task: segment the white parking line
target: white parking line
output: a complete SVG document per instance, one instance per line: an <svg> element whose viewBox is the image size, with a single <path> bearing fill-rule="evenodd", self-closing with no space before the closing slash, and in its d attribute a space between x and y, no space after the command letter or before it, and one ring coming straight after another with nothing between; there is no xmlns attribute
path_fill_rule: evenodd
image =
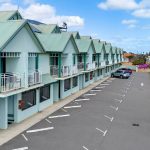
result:
<svg viewBox="0 0 150 150"><path fill-rule="evenodd" d="M98 90L94 89L96 90L91 90L91 92L98 92L103 90Z"/></svg>
<svg viewBox="0 0 150 150"><path fill-rule="evenodd" d="M65 114L67 115L63 115L53 116L49 116L50 119L57 118L67 117L71 115L69 114Z"/></svg>
<svg viewBox="0 0 150 150"><path fill-rule="evenodd" d="M84 146L82 146L84 150L90 150Z"/></svg>
<svg viewBox="0 0 150 150"><path fill-rule="evenodd" d="M62 111L66 112L68 111L62 108L61 109Z"/></svg>
<svg viewBox="0 0 150 150"><path fill-rule="evenodd" d="M120 102L121 104L123 100L115 99L113 99Z"/></svg>
<svg viewBox="0 0 150 150"><path fill-rule="evenodd" d="M99 85L105 85L103 86L109 85L111 84L107 84L103 83Z"/></svg>
<svg viewBox="0 0 150 150"><path fill-rule="evenodd" d="M28 133L33 133L42 131L53 130L55 128L53 127L47 127L49 128L44 128L32 130L25 131Z"/></svg>
<svg viewBox="0 0 150 150"><path fill-rule="evenodd" d="M27 137L23 134L21 134L26 141L28 141Z"/></svg>
<svg viewBox="0 0 150 150"><path fill-rule="evenodd" d="M75 108L81 108L83 106L79 105L75 105L77 106L67 106L63 107L66 109Z"/></svg>
<svg viewBox="0 0 150 150"><path fill-rule="evenodd" d="M116 110L117 111L118 111L118 107L110 106L112 108Z"/></svg>
<svg viewBox="0 0 150 150"><path fill-rule="evenodd" d="M101 129L97 128L95 129L103 133L103 137L104 136L106 135L108 131L107 130L103 131Z"/></svg>
<svg viewBox="0 0 150 150"><path fill-rule="evenodd" d="M75 101L79 102L82 101L89 101L91 99L76 99Z"/></svg>
<svg viewBox="0 0 150 150"><path fill-rule="evenodd" d="M84 96L93 96L97 94L95 93L87 93L89 94L84 94Z"/></svg>
<svg viewBox="0 0 150 150"><path fill-rule="evenodd" d="M11 149L14 150L28 150L28 147L21 147L23 148Z"/></svg>
<svg viewBox="0 0 150 150"><path fill-rule="evenodd" d="M105 86L101 86L99 87L95 87L96 89L100 89L105 88Z"/></svg>
<svg viewBox="0 0 150 150"><path fill-rule="evenodd" d="M115 119L112 117L110 117L106 115L103 115L110 120L111 122Z"/></svg>
<svg viewBox="0 0 150 150"><path fill-rule="evenodd" d="M45 119L47 122L51 124L53 122L49 121L51 120Z"/></svg>

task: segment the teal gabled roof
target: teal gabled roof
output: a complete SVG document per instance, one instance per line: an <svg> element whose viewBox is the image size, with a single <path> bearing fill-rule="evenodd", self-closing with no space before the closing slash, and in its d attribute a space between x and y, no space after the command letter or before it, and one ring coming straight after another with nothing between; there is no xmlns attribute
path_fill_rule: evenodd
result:
<svg viewBox="0 0 150 150"><path fill-rule="evenodd" d="M47 33L43 34L45 33L39 34L41 33L36 33L36 35L42 44L46 52L63 52L66 46L70 39L73 40L74 43L76 47L77 49L77 47L72 34L64 34L66 33L57 34L51 33L53 34L45 34Z"/></svg>
<svg viewBox="0 0 150 150"><path fill-rule="evenodd" d="M35 35L32 31L28 23L27 24L27 20L13 20L8 21L4 21L2 22L1 20L0 25L0 36L1 34L0 39L0 51L4 49L6 46L16 35L26 24L29 30L30 29L32 36L32 37L36 42L41 49L43 50L43 47L42 46Z"/></svg>
<svg viewBox="0 0 150 150"><path fill-rule="evenodd" d="M106 43L105 46L106 53L109 54L111 52L112 54L112 47L110 43Z"/></svg>
<svg viewBox="0 0 150 150"><path fill-rule="evenodd" d="M12 20L10 19L13 18L15 15L19 17L19 19L22 19L22 17L18 11L17 10L15 11L0 11L0 21Z"/></svg>
<svg viewBox="0 0 150 150"><path fill-rule="evenodd" d="M81 36L80 35L81 39L92 39L92 37L90 36Z"/></svg>
<svg viewBox="0 0 150 150"><path fill-rule="evenodd" d="M40 25L31 24L31 27L33 27L42 32L43 33L61 33L60 29L59 28L56 24L38 24Z"/></svg>
<svg viewBox="0 0 150 150"><path fill-rule="evenodd" d="M80 35L78 31L74 31L70 32L67 32L73 34L73 37L76 39L80 39Z"/></svg>
<svg viewBox="0 0 150 150"><path fill-rule="evenodd" d="M101 42L99 41L101 40L94 39L93 42L95 49L96 53L101 53L104 48L104 44Z"/></svg>
<svg viewBox="0 0 150 150"><path fill-rule="evenodd" d="M89 49L89 47L92 45L90 44L94 45L93 44L92 40L86 39L76 39L75 41L79 50L80 53L87 53Z"/></svg>

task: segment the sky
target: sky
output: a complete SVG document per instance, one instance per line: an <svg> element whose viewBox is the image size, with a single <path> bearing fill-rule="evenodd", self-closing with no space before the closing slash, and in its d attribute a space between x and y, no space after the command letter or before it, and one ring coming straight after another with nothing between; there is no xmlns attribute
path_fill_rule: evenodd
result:
<svg viewBox="0 0 150 150"><path fill-rule="evenodd" d="M16 10L19 3L19 10L24 18L29 19L33 19L44 23L51 24L57 24L61 26L65 21L68 25L68 30L73 31L79 31L81 35L90 35L94 38L97 38L103 41L111 42L113 46L116 46L122 48L128 52L141 53L150 52L150 0L0 0L0 10Z"/></svg>

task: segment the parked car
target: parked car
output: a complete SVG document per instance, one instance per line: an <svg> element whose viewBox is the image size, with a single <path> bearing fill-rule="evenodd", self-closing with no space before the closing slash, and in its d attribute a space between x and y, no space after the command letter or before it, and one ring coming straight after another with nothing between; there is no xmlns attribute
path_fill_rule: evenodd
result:
<svg viewBox="0 0 150 150"><path fill-rule="evenodd" d="M111 77L118 77L122 79L127 78L129 78L131 74L127 71L125 70L118 70L115 72L111 73Z"/></svg>
<svg viewBox="0 0 150 150"><path fill-rule="evenodd" d="M117 70L123 70L129 72L131 75L132 73L132 69L128 68L121 68Z"/></svg>

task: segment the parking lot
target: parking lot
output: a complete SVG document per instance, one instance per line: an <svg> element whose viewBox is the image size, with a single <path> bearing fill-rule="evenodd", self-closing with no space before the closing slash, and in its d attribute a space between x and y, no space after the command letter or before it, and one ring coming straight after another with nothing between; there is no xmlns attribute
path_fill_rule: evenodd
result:
<svg viewBox="0 0 150 150"><path fill-rule="evenodd" d="M150 91L150 75L147 73L135 73L128 79L111 78L109 79L73 101L38 123L33 126L16 137L10 141L1 146L0 150L145 150L149 149L150 145L150 114Z"/></svg>

